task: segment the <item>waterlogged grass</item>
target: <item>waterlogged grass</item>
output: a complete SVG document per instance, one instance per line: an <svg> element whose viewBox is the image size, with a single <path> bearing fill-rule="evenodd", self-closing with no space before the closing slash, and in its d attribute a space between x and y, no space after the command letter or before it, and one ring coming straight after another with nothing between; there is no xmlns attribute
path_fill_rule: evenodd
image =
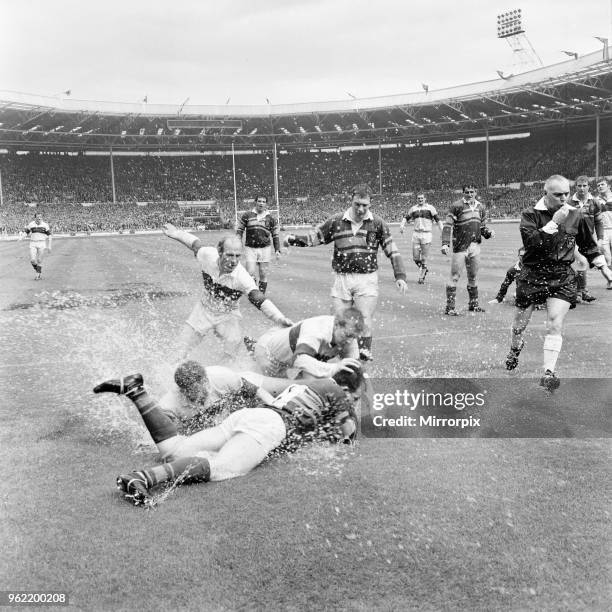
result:
<svg viewBox="0 0 612 612"><path fill-rule="evenodd" d="M198 271L187 251L159 236L56 241L41 282L33 282L24 243L0 244L0 324L3 353L0 371L0 458L3 472L0 487L0 588L67 591L75 609L92 610L494 610L609 610L610 524L610 443L602 439L362 439L354 449L315 447L266 463L246 477L226 482L179 487L168 492L151 511L133 507L115 489L115 475L156 461L156 452L129 401L113 396L94 397L90 389L104 378L141 371L153 393L162 392L169 376L174 338L198 295ZM465 315L449 321L442 314L449 261L433 251L426 285L418 287L406 240L399 239L409 273L409 293L404 299L393 289L389 263L381 256L381 297L375 325L373 377L439 376L503 377L512 306L489 306L486 315ZM606 375L610 351L609 297L598 274L591 272L588 279L598 302L569 312L560 368L562 378ZM329 249L292 250L272 271L268 295L293 319L329 312ZM499 225L496 239L485 243L480 293L490 300L516 255L517 227ZM536 312L515 377L529 394L540 369L544 316ZM245 301L243 308L245 330L256 336L268 322ZM215 338L200 346L198 357L215 364L220 353ZM457 304L464 311L467 298L462 280ZM246 355L240 355L242 367L250 365Z"/></svg>

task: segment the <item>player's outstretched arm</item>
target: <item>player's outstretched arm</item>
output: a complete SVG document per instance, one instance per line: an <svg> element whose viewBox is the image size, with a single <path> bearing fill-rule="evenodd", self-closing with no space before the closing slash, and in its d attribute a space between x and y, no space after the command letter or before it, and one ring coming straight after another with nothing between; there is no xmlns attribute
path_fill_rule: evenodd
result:
<svg viewBox="0 0 612 612"><path fill-rule="evenodd" d="M248 293L248 300L256 307L269 319L275 323L284 327L290 327L293 325L293 321L284 315L278 308L269 298L265 298L264 294L258 289L254 289Z"/></svg>
<svg viewBox="0 0 612 612"><path fill-rule="evenodd" d="M168 223L163 226L163 233L170 238L175 240L179 242L189 248L192 249L194 245L199 239L199 238L192 234L186 231L180 229L170 223Z"/></svg>

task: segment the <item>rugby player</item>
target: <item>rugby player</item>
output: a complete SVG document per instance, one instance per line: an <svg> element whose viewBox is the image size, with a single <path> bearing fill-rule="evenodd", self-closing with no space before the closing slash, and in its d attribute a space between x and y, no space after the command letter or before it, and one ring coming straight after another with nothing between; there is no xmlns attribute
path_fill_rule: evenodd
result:
<svg viewBox="0 0 612 612"><path fill-rule="evenodd" d="M569 203L580 211L587 223L591 233L596 232L598 243L603 245L603 220L601 212L601 206L598 200L590 193L588 177L582 175L576 178L575 185L575 191ZM587 288L587 273L589 266L587 259L582 255L576 246L575 257L573 266L576 272L577 292L576 302L579 303L583 301L589 303L598 299L590 293Z"/></svg>
<svg viewBox="0 0 612 612"><path fill-rule="evenodd" d="M351 207L343 213L337 214L329 218L317 228L315 233L306 235L288 235L284 241L287 246L311 247L323 244L334 243L332 267L336 277L331 292L335 312L339 312L350 306L354 306L364 315L364 329L358 340L361 360L367 361L372 359L372 319L378 300L378 266L377 257L379 246L391 261L397 289L403 294L407 291L406 274L401 256L391 236L389 228L382 218L371 213L371 190L368 185L360 184L353 188L351 198Z"/></svg>
<svg viewBox="0 0 612 612"><path fill-rule="evenodd" d="M485 221L485 210L483 204L476 199L476 189L471 183L463 186L463 197L452 205L443 224L441 253L448 255L452 235L452 251L450 277L450 282L446 286L446 303L445 314L451 316L458 316L455 306L457 286L461 273L461 268L465 266L467 274L468 308L470 312L485 312L479 304L477 278L480 261L480 251L481 237L488 239L496 236L493 230L487 228Z"/></svg>
<svg viewBox="0 0 612 612"><path fill-rule="evenodd" d="M294 378L301 377L311 377L320 378L331 377L339 371L359 368L359 350L357 340L364 327L364 319L362 314L356 307L349 307L332 315L325 315L309 318L299 322L288 328L271 330L263 334L254 345L254 357L261 371L267 376L282 377L290 375Z"/></svg>
<svg viewBox="0 0 612 612"><path fill-rule="evenodd" d="M136 374L120 379L108 380L94 387L94 393L110 392L126 396L135 404L165 463L122 475L117 478L117 486L134 505L153 506L151 489L159 484L173 481L184 484L196 482L219 481L245 475L257 466L272 452L294 451L311 441L351 442L357 433L357 421L353 407L363 380L361 371L339 372L333 379L312 380L302 384L292 384L275 399L270 396L257 407L240 409L232 413L220 424L188 436L179 435L176 424L145 390L142 375Z"/></svg>
<svg viewBox="0 0 612 612"><path fill-rule="evenodd" d="M257 288L253 279L239 261L242 254L242 245L239 238L235 235L226 236L219 241L217 248L204 246L197 237L168 223L164 227L164 234L188 247L195 255L201 267L203 282L202 295L186 322L179 339L180 349L179 361L184 360L191 350L199 344L205 335L213 331L222 339L224 353L229 358L234 358L242 339L240 321L239 300L243 294L247 295L250 302L264 313L267 318L282 326L290 326L294 323L289 319Z"/></svg>
<svg viewBox="0 0 612 612"><path fill-rule="evenodd" d="M267 377L255 372L236 372L224 366L209 366L205 367L193 360L189 360L180 364L174 372L174 387L159 399L162 409L174 418L181 417L191 417L197 412L207 408L225 397L239 393L249 396L254 396L259 388L263 389L274 396L291 384L291 380L284 378L275 378Z"/></svg>
<svg viewBox="0 0 612 612"><path fill-rule="evenodd" d="M597 179L598 198L601 208L603 231L603 237L600 246L606 260L608 267L612 266L612 191L607 180L604 178ZM607 289L612 289L612 284L608 283Z"/></svg>
<svg viewBox="0 0 612 612"><path fill-rule="evenodd" d="M244 252L246 269L257 282L259 289L264 295L267 289L269 268L273 247L277 260L281 257L280 247L279 230L277 219L272 216L267 209L267 196L258 194L255 198L255 206L253 210L245 212L238 221L236 232L240 239L245 235L245 247Z"/></svg>
<svg viewBox="0 0 612 612"><path fill-rule="evenodd" d="M42 264L45 251L51 254L52 238L50 226L46 222L42 220L40 213L35 213L34 220L29 223L24 230L25 235L29 236L30 263L37 273L35 280L40 280L42 277Z"/></svg>
<svg viewBox="0 0 612 612"><path fill-rule="evenodd" d="M540 385L551 392L559 387L560 381L554 372L562 344L562 330L564 319L569 309L575 307L577 286L572 266L576 244L591 266L599 268L608 280L612 280L612 274L598 248L586 219L580 210L568 205L570 190L569 182L564 176L552 175L544 184L545 195L533 206L524 210L521 217L520 231L524 247L523 266L517 278L516 307L511 336L511 347L505 362L507 370L514 370L517 366L520 353L524 346L523 335L536 304L545 304L547 313L547 334L544 339L543 356L544 375L540 378Z"/></svg>
<svg viewBox="0 0 612 612"><path fill-rule="evenodd" d="M442 233L443 225L439 218L435 207L427 203L425 194L418 192L416 205L412 206L402 219L400 226L400 233L403 234L406 223L414 221L414 227L412 235L412 249L413 259L416 265L419 269L418 284L423 284L428 271L426 263L429 253L432 241L432 233L433 221L437 224Z"/></svg>

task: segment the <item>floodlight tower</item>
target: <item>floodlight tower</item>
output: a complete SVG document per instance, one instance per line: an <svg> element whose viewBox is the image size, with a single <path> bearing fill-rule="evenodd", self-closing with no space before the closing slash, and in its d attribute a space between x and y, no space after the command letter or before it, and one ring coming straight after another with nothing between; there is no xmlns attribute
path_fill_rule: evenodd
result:
<svg viewBox="0 0 612 612"><path fill-rule="evenodd" d="M522 23L522 12L520 8L502 13L497 16L497 37L506 39L513 52L514 57L513 70L514 73L524 72L531 69L543 66L543 62L531 44L525 33Z"/></svg>

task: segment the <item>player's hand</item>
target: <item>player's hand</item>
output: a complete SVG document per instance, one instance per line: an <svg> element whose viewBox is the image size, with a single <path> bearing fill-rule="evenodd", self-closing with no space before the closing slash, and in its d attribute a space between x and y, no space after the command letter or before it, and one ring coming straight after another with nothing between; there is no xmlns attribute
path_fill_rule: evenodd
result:
<svg viewBox="0 0 612 612"><path fill-rule="evenodd" d="M448 255L449 251L449 245L442 245L441 249L441 253L444 255Z"/></svg>
<svg viewBox="0 0 612 612"><path fill-rule="evenodd" d="M407 290L407 284L405 280L401 279L397 279L395 282L397 288L400 292L401 294L405 294Z"/></svg>
<svg viewBox="0 0 612 612"><path fill-rule="evenodd" d="M572 207L565 203L555 212L551 220L558 225L564 222L567 218Z"/></svg>
<svg viewBox="0 0 612 612"><path fill-rule="evenodd" d="M359 359L355 358L344 358L334 365L335 374L341 371L347 371L347 372L360 370L361 366Z"/></svg>
<svg viewBox="0 0 612 612"><path fill-rule="evenodd" d="M166 223L163 227L163 233L170 238L175 238L179 231L177 227L170 223Z"/></svg>
<svg viewBox="0 0 612 612"><path fill-rule="evenodd" d="M291 234L289 234L284 238L283 242L283 246L285 247L289 247L294 245L295 243L295 235Z"/></svg>
<svg viewBox="0 0 612 612"><path fill-rule="evenodd" d="M290 327L294 325L294 322L290 319L287 317L285 317L279 322L281 326L286 327Z"/></svg>

